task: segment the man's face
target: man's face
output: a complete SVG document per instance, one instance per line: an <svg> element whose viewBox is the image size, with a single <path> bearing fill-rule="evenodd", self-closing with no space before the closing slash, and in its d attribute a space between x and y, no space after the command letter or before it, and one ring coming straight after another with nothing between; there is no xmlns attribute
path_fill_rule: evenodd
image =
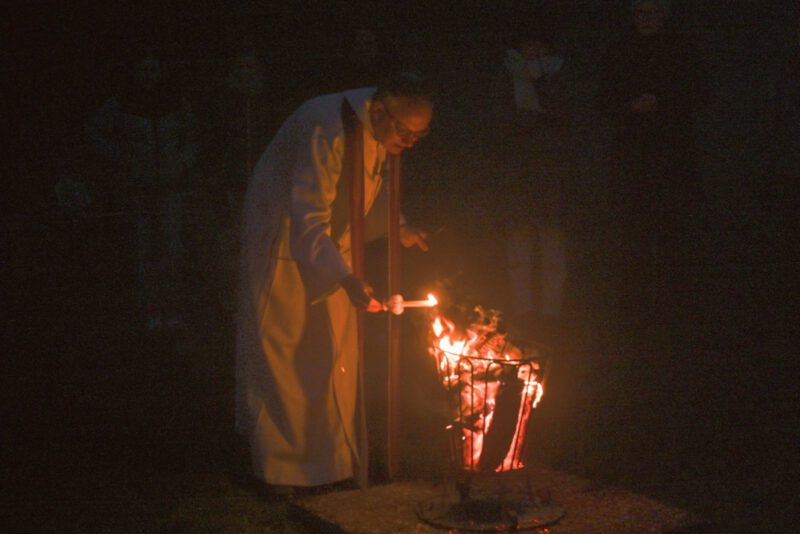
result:
<svg viewBox="0 0 800 534"><path fill-rule="evenodd" d="M638 33L643 36L650 36L660 32L666 19L666 14L658 2L654 1L644 1L638 3L634 9L634 25Z"/></svg>
<svg viewBox="0 0 800 534"><path fill-rule="evenodd" d="M390 97L383 101L377 100L373 101L370 107L370 116L376 140L385 147L388 153L394 155L399 155L416 144L418 140L427 135L433 111L432 105L427 102L409 99L405 97Z"/></svg>

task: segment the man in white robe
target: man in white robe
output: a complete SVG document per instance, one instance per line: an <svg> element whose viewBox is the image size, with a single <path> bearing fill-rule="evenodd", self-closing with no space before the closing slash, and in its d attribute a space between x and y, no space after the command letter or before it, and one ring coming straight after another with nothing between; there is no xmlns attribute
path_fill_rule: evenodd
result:
<svg viewBox="0 0 800 534"><path fill-rule="evenodd" d="M344 111L348 104L362 126L365 213L371 209L383 184L380 171L387 154L399 156L427 133L432 114L432 101L417 77L406 74L393 77L384 87L358 89L314 98L304 104L284 123L258 162L245 195L240 297L237 330L236 401L236 430L249 441L254 477L272 486L316 486L353 478L358 462L355 416L358 369L356 311L375 304L370 286L352 274L347 220L348 196L336 193L345 157ZM427 249L424 233L403 225L399 234L403 245Z"/></svg>

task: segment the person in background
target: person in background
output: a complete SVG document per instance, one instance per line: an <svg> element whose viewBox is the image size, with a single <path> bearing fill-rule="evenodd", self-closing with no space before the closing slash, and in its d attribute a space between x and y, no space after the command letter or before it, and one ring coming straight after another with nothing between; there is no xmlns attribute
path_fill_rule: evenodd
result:
<svg viewBox="0 0 800 534"><path fill-rule="evenodd" d="M137 292L146 330L151 331L182 326L185 320L182 299L183 282L181 272L183 246L181 238L182 214L182 192L190 181L197 154L196 120L189 103L166 77L162 60L157 52L148 50L134 58L129 67L127 81L117 95L111 98L88 119L86 126L89 142L97 154L117 168L116 187L125 190L135 218L137 241L138 277Z"/></svg>
<svg viewBox="0 0 800 534"><path fill-rule="evenodd" d="M264 63L257 49L246 42L232 56L224 79L209 103L204 129L201 163L206 185L206 194L210 212L216 215L204 234L212 237L208 249L214 252L208 263L214 267L217 295L222 311L233 321L236 305L235 299L242 203L248 179L260 155L277 129L277 112L275 108L278 98L268 80Z"/></svg>
<svg viewBox="0 0 800 534"><path fill-rule="evenodd" d="M549 92L547 87L563 65L563 58L550 54L550 40L544 32L531 31L519 34L513 47L507 50L503 63L504 68L511 81L509 85L513 91L514 110L512 114L513 122L522 127L530 127L547 115L548 111L543 102L542 92Z"/></svg>
<svg viewBox="0 0 800 534"><path fill-rule="evenodd" d="M384 85L324 95L305 102L285 121L257 164L245 195L236 355L236 430L249 443L253 477L274 493L291 492L297 487L321 486L351 479L359 465L356 414L358 363L356 340L356 310L377 304L368 284L351 273L347 181L342 169L353 164L344 146L360 138L362 144L363 176L352 178L364 180L365 213L372 211L382 186L381 170L388 155L400 156L427 134L433 111L431 93L418 75L403 73L390 77ZM399 237L403 246L427 249L424 233L402 224ZM365 235L370 235L369 218L365 223Z"/></svg>
<svg viewBox="0 0 800 534"><path fill-rule="evenodd" d="M534 334L543 339L555 334L562 310L566 275L566 246L563 228L563 183L566 179L565 170L563 124L558 119L559 100L557 86L557 76L563 65L563 59L551 53L551 37L541 29L525 27L515 33L513 46L506 51L499 80L497 114L503 127L502 144L497 154L502 157L497 169L503 169L506 185L502 188L508 198L501 211L506 239L506 261L512 327L519 328L527 335Z"/></svg>
<svg viewBox="0 0 800 534"><path fill-rule="evenodd" d="M696 252L692 248L699 229L694 223L701 207L703 195L694 155L693 114L704 106L706 99L706 73L696 50L681 33L668 25L670 4L665 0L636 0L631 3L633 22L630 30L608 48L600 65L596 106L609 120L614 131L610 149L610 171L608 175L608 192L615 259L613 268L619 301L617 324L635 326L642 319L653 323L673 320L679 316L688 316L687 271Z"/></svg>
<svg viewBox="0 0 800 534"><path fill-rule="evenodd" d="M216 163L219 171L225 176L216 176L226 191L241 196L246 188L247 180L265 146L278 128L271 105L274 98L270 93L270 85L262 56L254 46L245 43L231 58L223 82L210 103L209 132L209 150L213 148L219 159Z"/></svg>

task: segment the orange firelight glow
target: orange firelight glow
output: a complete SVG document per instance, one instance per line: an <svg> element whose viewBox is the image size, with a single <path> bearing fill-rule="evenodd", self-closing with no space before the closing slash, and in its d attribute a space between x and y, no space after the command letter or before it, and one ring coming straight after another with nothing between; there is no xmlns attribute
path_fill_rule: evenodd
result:
<svg viewBox="0 0 800 534"><path fill-rule="evenodd" d="M523 454L527 423L532 410L537 406L543 395L543 388L538 379L539 365L536 360L530 358L495 330L496 325L473 325L465 329L458 329L455 323L438 314L431 324L433 339L430 352L436 359L441 383L451 396L456 414L454 423L448 426L454 433L460 429L460 460L463 470L505 471L524 467ZM503 403L503 421L490 437L499 401ZM491 459L484 458L484 447L488 437L492 444ZM512 435L509 431L509 413L516 412ZM498 434L503 436L501 448L498 450Z"/></svg>

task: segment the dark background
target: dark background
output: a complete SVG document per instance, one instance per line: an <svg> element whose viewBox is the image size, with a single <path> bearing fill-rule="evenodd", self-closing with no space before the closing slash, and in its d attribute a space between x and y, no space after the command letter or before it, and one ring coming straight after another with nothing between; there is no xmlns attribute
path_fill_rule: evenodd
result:
<svg viewBox="0 0 800 534"><path fill-rule="evenodd" d="M310 96L309 81L320 71L354 19L383 29L397 53L432 76L440 93L433 134L406 158L407 214L427 228L445 228L432 240L432 253L407 257L407 285L415 290L460 269L463 283L491 304L505 302L504 285L493 266L502 263L502 243L482 222L497 209L489 151L492 129L490 82L496 74L509 29L525 17L545 15L556 36L556 51L565 58L572 175L568 190L571 259L566 332L554 342L560 351L538 419L536 456L551 465L639 491L705 515L726 531L786 532L798 507L797 244L782 222L774 220L758 201L765 177L764 156L770 148L768 109L775 81L796 43L797 2L673 2L676 20L698 46L710 76L710 103L696 118L703 183L708 196L702 260L693 266L693 285L701 312L695 319L696 343L686 347L670 347L657 327L637 347L605 337L603 254L592 230L606 208L602 165L608 130L591 106L597 63L604 47L625 27L625 2L538 2L539 11L506 3L363 3L268 6L251 2L201 3L36 3L8 9L3 21L3 63L7 105L3 265L6 320L3 383L3 518L34 530L49 513L66 519L44 525L73 525L106 495L127 503L170 496L170 487L195 484L196 473L225 473L234 454L228 445L232 421L232 353L229 318L219 309L202 265L193 266L193 315L190 328L175 339L148 339L137 334L130 312L132 271L126 221L102 204L86 218L60 211L52 192L67 153L80 145L81 122L111 94L131 43L155 37L165 49L170 67L197 110L206 102L233 47L247 34L263 49L278 102ZM416 443L426 422L411 380L404 386L407 442ZM413 343L423 322L409 316L406 374L427 369ZM431 468L425 460L405 459L407 475ZM194 226L202 247L204 205L198 205Z"/></svg>

